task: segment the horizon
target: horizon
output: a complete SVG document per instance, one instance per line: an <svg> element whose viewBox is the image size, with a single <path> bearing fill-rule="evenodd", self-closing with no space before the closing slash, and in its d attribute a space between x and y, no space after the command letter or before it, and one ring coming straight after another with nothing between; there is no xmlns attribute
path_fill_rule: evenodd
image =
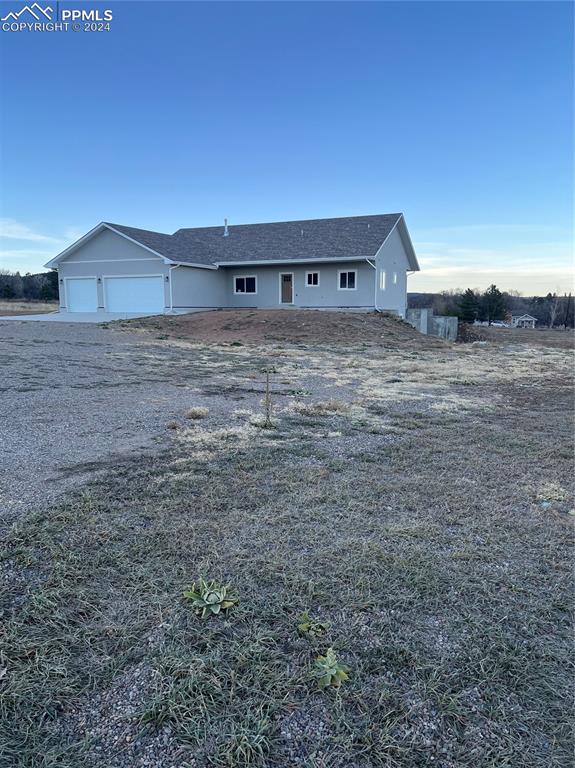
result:
<svg viewBox="0 0 575 768"><path fill-rule="evenodd" d="M125 2L108 4L115 10L111 32L104 34L2 34L2 119L4 152L0 167L3 179L0 233L0 268L32 274L102 220L169 233L185 227L278 221L403 212L422 271L409 277L408 292L423 293L492 284L527 296L573 292L573 19L569 2L469 3L192 3ZM31 93L20 88L40 72L52 86ZM29 152L38 142L39 115L44 152ZM17 6L0 2L2 16ZM57 86L66 71L66 86Z"/></svg>

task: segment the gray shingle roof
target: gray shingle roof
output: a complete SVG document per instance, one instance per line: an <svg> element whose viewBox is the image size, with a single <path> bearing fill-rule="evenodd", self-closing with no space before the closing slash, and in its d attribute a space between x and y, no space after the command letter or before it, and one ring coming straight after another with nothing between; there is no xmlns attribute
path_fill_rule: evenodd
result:
<svg viewBox="0 0 575 768"><path fill-rule="evenodd" d="M255 224L229 225L228 236L224 236L224 226L180 229L171 235L109 223L105 223L171 260L183 263L212 265L231 263L276 261L313 260L317 261L346 258L373 258L381 245L402 216L399 212L390 214Z"/></svg>

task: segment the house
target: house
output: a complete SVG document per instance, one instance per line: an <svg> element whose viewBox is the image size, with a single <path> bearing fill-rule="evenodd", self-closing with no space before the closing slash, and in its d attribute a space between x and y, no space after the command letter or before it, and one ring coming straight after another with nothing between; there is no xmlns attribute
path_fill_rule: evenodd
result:
<svg viewBox="0 0 575 768"><path fill-rule="evenodd" d="M393 312L405 317L408 272L420 270L402 213L227 226L180 229L172 235L105 222L101 223L45 265L59 272L61 312L175 313L201 308L275 308L279 307L373 309Z"/></svg>
<svg viewBox="0 0 575 768"><path fill-rule="evenodd" d="M511 323L512 327L523 328L534 328L538 319L528 314L524 314L517 316L512 316Z"/></svg>

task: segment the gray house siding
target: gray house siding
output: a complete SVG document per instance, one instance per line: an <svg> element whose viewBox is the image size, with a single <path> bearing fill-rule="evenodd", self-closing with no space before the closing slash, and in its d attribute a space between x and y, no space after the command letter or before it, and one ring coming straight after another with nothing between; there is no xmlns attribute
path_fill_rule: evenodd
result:
<svg viewBox="0 0 575 768"><path fill-rule="evenodd" d="M404 245L399 231L395 227L377 253L375 262L377 270L376 279L375 305L378 310L395 312L404 318L406 313L407 291L407 272L409 265ZM382 284L382 272L385 276Z"/></svg>
<svg viewBox="0 0 575 768"><path fill-rule="evenodd" d="M60 306L63 311L67 308L67 280L79 277L94 277L97 281L98 309L104 311L104 277L113 276L161 275L164 279L164 306L169 309L170 303L169 282L165 279L169 274L169 268L161 258L109 230L104 230L82 245L58 265L60 285Z"/></svg>
<svg viewBox="0 0 575 768"><path fill-rule="evenodd" d="M196 308L219 308L226 306L226 275L224 270L219 270L179 266L171 269L173 309Z"/></svg>
<svg viewBox="0 0 575 768"><path fill-rule="evenodd" d="M374 308L374 268L365 261L349 262L306 264L258 267L230 267L220 268L225 278L226 297L224 305L232 308L241 307L276 308L280 306L280 275L284 273L293 273L293 306L304 307L334 308L338 307ZM235 276L255 276L257 283L257 294L234 294ZM356 270L356 288L352 290L339 290L339 271ZM319 272L319 285L312 287L305 286L306 272Z"/></svg>

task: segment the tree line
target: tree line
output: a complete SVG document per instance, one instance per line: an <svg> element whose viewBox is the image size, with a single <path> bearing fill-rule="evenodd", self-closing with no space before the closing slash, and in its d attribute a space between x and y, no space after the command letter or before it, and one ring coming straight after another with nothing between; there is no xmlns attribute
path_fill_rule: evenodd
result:
<svg viewBox="0 0 575 768"><path fill-rule="evenodd" d="M34 274L28 273L22 275L18 272L11 272L7 270L0 270L0 299L16 299L32 301L38 300L45 301L57 301L59 297L58 284L58 274L54 271Z"/></svg>
<svg viewBox="0 0 575 768"><path fill-rule="evenodd" d="M537 319L537 325L552 327L575 327L575 310L573 298L570 293L562 296L555 293L549 293L544 296L525 297L514 291L501 291L493 284L483 292L469 288L465 290L450 290L435 294L409 294L409 306L416 308L432 308L436 315L455 315L463 322L472 324L476 321L492 323L497 321L510 322L512 315L530 314Z"/></svg>

